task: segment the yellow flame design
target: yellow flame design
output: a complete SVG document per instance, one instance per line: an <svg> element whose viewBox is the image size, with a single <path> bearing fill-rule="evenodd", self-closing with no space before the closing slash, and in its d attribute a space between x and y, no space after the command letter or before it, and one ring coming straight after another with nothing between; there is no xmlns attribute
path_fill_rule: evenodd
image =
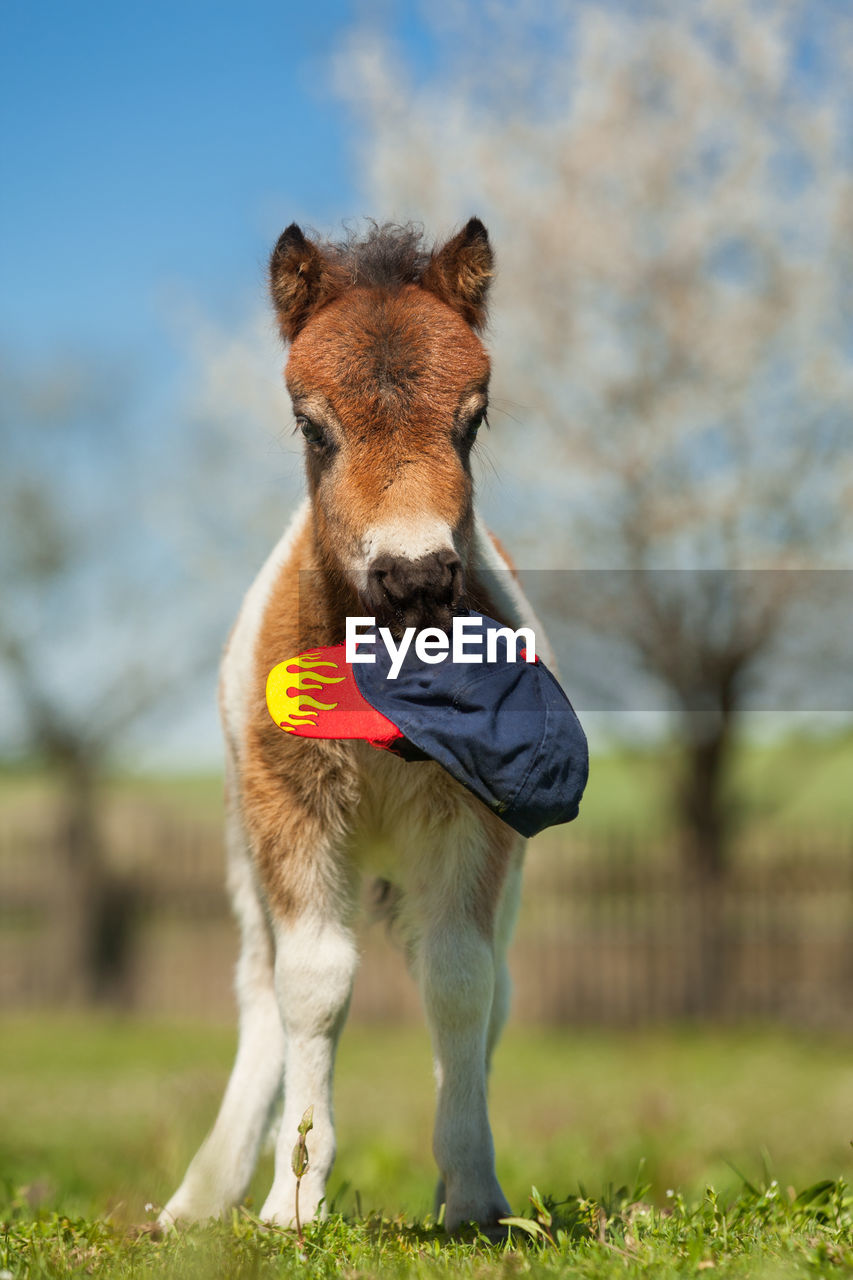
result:
<svg viewBox="0 0 853 1280"><path fill-rule="evenodd" d="M337 663L322 657L319 651L311 651L279 664L273 668L268 677L266 691L267 705L273 718L285 732L296 732L296 728L316 723L318 712L332 710L339 704L322 702L310 695L322 690L325 685L344 682L345 677L326 674L318 669L330 667L337 671ZM291 668L297 668L295 675Z"/></svg>

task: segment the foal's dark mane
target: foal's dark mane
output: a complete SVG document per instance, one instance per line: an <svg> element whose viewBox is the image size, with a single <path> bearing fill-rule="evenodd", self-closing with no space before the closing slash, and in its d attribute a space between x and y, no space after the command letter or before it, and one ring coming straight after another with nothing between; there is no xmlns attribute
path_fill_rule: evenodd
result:
<svg viewBox="0 0 853 1280"><path fill-rule="evenodd" d="M486 320L486 296L493 269L493 257L486 229L478 218L471 218L456 235L439 249L426 242L422 228L416 223L397 224L368 221L366 230L349 229L344 240L309 241L295 222L285 229L274 248L270 263L270 287L283 339L292 343L318 309L354 285L392 295L402 292L408 286L419 284L461 315L474 330L482 330Z"/></svg>
<svg viewBox="0 0 853 1280"><path fill-rule="evenodd" d="M336 266L345 271L353 285L361 285L393 292L406 284L417 283L422 277L431 257L432 246L426 243L423 228L415 223L399 224L371 222L365 234L358 229L348 229L346 239L340 242L324 241L320 247Z"/></svg>

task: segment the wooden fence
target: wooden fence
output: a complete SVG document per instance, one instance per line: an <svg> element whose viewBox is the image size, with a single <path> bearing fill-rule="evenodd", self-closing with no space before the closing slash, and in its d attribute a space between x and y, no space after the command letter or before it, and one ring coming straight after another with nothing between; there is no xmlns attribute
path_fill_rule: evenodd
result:
<svg viewBox="0 0 853 1280"><path fill-rule="evenodd" d="M719 886L698 883L683 873L673 848L647 848L622 840L585 841L581 828L553 832L530 846L524 899L512 955L515 1019L547 1023L630 1025L682 1018L781 1020L807 1026L853 1026L853 838L751 841L736 852L730 874ZM130 1011L171 1016L233 1017L232 974L237 937L223 890L223 855L219 822L148 812L142 806L133 819L106 833L118 912L123 922L122 971L109 998ZM61 925L68 888L47 817L40 823L30 815L25 825L7 822L0 830L0 1009L45 1007L58 1002L68 961ZM416 991L382 926L372 926L366 933L351 1015L364 1021L420 1017Z"/></svg>

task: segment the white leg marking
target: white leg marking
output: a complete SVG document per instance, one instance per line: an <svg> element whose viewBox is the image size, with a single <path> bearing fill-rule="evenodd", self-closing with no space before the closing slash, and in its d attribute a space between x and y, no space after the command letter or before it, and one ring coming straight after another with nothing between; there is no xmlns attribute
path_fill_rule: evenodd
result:
<svg viewBox="0 0 853 1280"><path fill-rule="evenodd" d="M446 1228L451 1231L470 1219L487 1225L510 1212L495 1174L493 1145L487 1110L486 1077L487 1040L495 978L492 947L473 924L458 920L446 922L443 928L429 932L422 941L419 956L419 974L426 1013L432 1038L437 1085L437 1106L433 1147L446 1193Z"/></svg>
<svg viewBox="0 0 853 1280"><path fill-rule="evenodd" d="M414 951L414 971L419 983L432 1041L437 1087L437 1104L433 1146L446 1200L445 1226L451 1231L471 1219L488 1226L510 1211L497 1179L487 1104L487 1065L496 983L494 940L476 921L474 908L489 877L492 854L488 833L473 809L463 803L444 828L444 840L436 846L435 828L426 838L423 830L407 851L408 873L400 917Z"/></svg>
<svg viewBox="0 0 853 1280"><path fill-rule="evenodd" d="M286 1033L284 1111L276 1149L274 1183L260 1214L263 1219L289 1225L294 1221L296 1182L290 1164L300 1119L309 1106L314 1106L314 1127L307 1137L309 1168L300 1185L299 1212L303 1222L315 1215L322 1199L335 1154L332 1081L337 1040L345 1020L358 955L351 930L338 921L306 916L294 923L277 925L275 976L280 1010Z"/></svg>
<svg viewBox="0 0 853 1280"><path fill-rule="evenodd" d="M494 981L493 994L488 1020L485 1055L487 1076L490 1069L492 1056L504 1026L509 1011L512 987L506 955L514 927L518 909L524 848L524 842L520 840L514 851L496 916L493 951L494 961ZM440 1176L435 1192L434 1210L437 1216L442 1204L447 1203L447 1189L444 1177Z"/></svg>
<svg viewBox="0 0 853 1280"><path fill-rule="evenodd" d="M241 928L242 944L237 969L237 991L240 1008L239 1044L234 1066L214 1127L193 1159L181 1184L161 1214L161 1226L171 1226L180 1221L196 1221L218 1215L243 1198L252 1175L274 1104L280 1092L284 1059L284 1035L274 987L272 949L268 925L256 889L241 824L232 806L227 825L230 889Z"/></svg>

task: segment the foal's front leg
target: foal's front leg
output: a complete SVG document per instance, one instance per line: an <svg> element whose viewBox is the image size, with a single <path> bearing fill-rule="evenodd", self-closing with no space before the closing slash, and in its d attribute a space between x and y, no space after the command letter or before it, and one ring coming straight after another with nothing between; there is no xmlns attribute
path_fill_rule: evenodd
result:
<svg viewBox="0 0 853 1280"><path fill-rule="evenodd" d="M306 1109L313 1107L313 1128L307 1139L309 1166L299 1189L299 1216L303 1222L314 1216L325 1194L326 1183L335 1157L335 1142L332 1091L334 1062L338 1038L346 1017L357 958L354 936L339 912L330 909L323 915L315 911L276 921L275 985L285 1034L284 1085L284 1112L276 1146L274 1183L260 1213L263 1219L289 1225L296 1219L296 1181L291 1164L299 1123Z"/></svg>
<svg viewBox="0 0 853 1280"><path fill-rule="evenodd" d="M471 1219L488 1228L511 1211L497 1179L487 1103L487 1068L496 974L493 938L493 918L483 892L484 872L490 853L468 859L468 868L458 869L452 883L439 873L434 884L421 887L417 909L422 921L417 956L418 976L433 1046L437 1087L437 1106L433 1146L446 1202L445 1224L449 1232ZM462 856L448 850L447 862ZM492 877L502 874L499 865L491 868Z"/></svg>
<svg viewBox="0 0 853 1280"><path fill-rule="evenodd" d="M240 1008L239 1046L233 1070L215 1125L191 1163L182 1182L160 1215L161 1228L217 1216L240 1200L248 1187L276 1097L280 1092L284 1059L284 1038L274 988L272 941L264 908L257 889L239 809L232 790L229 797L227 828L229 882L234 908L241 926L242 944L237 970L237 992Z"/></svg>

